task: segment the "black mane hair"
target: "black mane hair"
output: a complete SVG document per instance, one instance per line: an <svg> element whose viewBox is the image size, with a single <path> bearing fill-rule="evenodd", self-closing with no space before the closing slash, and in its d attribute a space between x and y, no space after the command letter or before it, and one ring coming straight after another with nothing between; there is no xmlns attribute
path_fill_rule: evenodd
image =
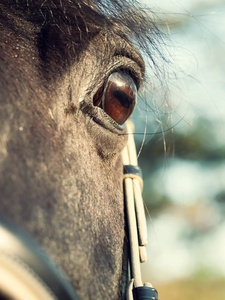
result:
<svg viewBox="0 0 225 300"><path fill-rule="evenodd" d="M162 61L166 61L161 48L164 43L165 34L159 29L160 19L151 11L143 7L136 1L100 0L95 1L75 0L77 1L67 0L63 1L59 0L2 0L0 8L2 10L1 17L7 22L9 19L8 7L10 7L10 11L14 11L17 16L17 21L11 25L17 27L18 33L23 32L23 20L30 22L34 26L41 28L38 39L38 45L40 57L45 65L55 57L58 66L59 59L62 63L62 68L70 64L79 57L80 52L90 39L101 31L102 33L110 31L114 32L127 41L128 40L145 55L153 71L157 76L161 73Z"/></svg>

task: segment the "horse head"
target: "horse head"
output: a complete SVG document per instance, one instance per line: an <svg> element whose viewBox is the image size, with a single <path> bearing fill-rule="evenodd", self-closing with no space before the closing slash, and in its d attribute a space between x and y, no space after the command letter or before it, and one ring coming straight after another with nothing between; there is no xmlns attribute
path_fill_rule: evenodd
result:
<svg viewBox="0 0 225 300"><path fill-rule="evenodd" d="M57 1L45 0L9 1L1 0L0 5L1 14L0 19L1 30L0 41L1 54L0 69L1 75L0 84L1 96L0 121L1 150L0 159L0 213L27 232L50 254L53 259L64 271L82 299L121 299L122 272L125 232L123 190L123 166L120 153L127 143L126 129L123 125L132 112L136 96L144 77L144 62L138 50L133 46L132 41L145 45L146 41L151 39L151 46L155 49L154 32L157 31L152 22L137 9L122 1L105 2L101 1Z"/></svg>

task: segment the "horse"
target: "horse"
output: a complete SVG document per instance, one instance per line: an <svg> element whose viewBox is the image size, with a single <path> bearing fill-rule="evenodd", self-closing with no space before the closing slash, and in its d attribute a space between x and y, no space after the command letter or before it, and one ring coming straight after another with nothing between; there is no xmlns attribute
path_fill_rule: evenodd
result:
<svg viewBox="0 0 225 300"><path fill-rule="evenodd" d="M0 7L0 56L0 91L0 123L0 214L31 235L36 241L64 271L81 299L120 299L125 296L122 290L124 251L126 247L126 237L124 215L123 182L123 166L120 153L127 143L127 136L124 124L131 114L136 100L136 94L144 80L145 66L143 59L137 47L147 54L154 70L158 73L156 58L160 56L159 44L160 32L150 16L135 4L126 1L58 0L0 0ZM115 89L119 86L119 92Z"/></svg>

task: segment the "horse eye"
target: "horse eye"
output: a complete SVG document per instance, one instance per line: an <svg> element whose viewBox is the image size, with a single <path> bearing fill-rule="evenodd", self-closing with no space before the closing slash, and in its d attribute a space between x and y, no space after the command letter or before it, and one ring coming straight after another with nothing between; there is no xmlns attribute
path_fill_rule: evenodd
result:
<svg viewBox="0 0 225 300"><path fill-rule="evenodd" d="M136 103L137 91L136 85L131 77L127 74L121 71L119 71L111 74L108 79L104 86L97 92L93 100L93 104L100 107L114 120L121 125L129 118L132 113Z"/></svg>

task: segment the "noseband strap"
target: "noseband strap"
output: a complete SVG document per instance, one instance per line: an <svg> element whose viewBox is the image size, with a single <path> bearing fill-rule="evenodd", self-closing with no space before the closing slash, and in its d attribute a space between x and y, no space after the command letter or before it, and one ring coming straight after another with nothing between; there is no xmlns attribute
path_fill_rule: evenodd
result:
<svg viewBox="0 0 225 300"><path fill-rule="evenodd" d="M142 173L141 169L137 166L131 165L124 165L123 172L124 176L123 177L124 179L127 178L137 179L139 182L139 183L141 190L143 190L143 186Z"/></svg>
<svg viewBox="0 0 225 300"><path fill-rule="evenodd" d="M158 293L149 282L143 285L141 273L140 263L147 260L146 248L147 242L147 228L144 208L142 196L143 181L141 175L141 171L138 166L136 150L133 134L134 130L133 122L128 121L126 124L128 135L128 141L127 145L122 152L122 159L124 167L124 189L125 207L127 219L127 224L129 236L128 236L130 252L129 262L130 266L130 272L131 278L127 293L127 300L158 300Z"/></svg>

